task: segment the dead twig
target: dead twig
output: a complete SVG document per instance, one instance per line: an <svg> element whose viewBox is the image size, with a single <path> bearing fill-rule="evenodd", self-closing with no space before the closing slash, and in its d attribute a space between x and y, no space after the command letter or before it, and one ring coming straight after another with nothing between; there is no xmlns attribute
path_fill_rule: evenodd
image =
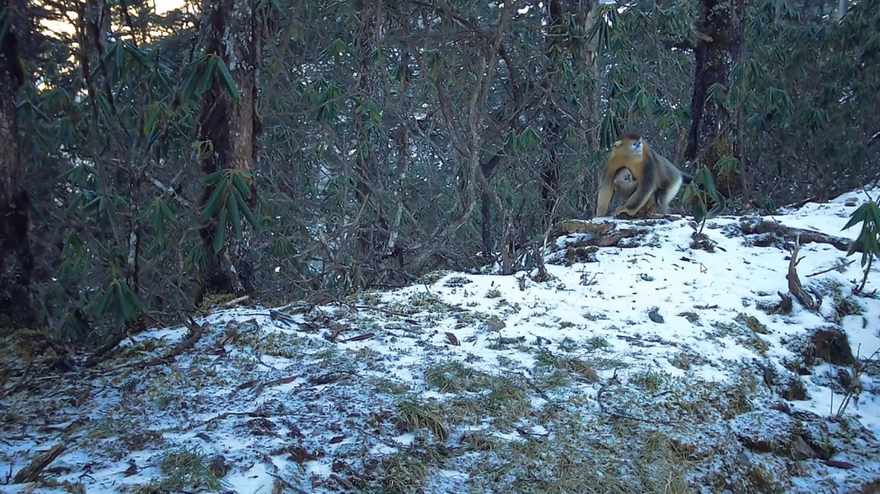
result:
<svg viewBox="0 0 880 494"><path fill-rule="evenodd" d="M387 314L402 317L409 318L413 315L399 312L393 311L379 307L368 305L358 305L350 304L343 302L341 303L354 310L370 310L380 312Z"/></svg>
<svg viewBox="0 0 880 494"><path fill-rule="evenodd" d="M820 275L834 270L841 269L847 267L855 261L854 259L847 262L840 264L838 264L830 268L816 272L806 275L806 277L812 277Z"/></svg>
<svg viewBox="0 0 880 494"><path fill-rule="evenodd" d="M239 297L222 304L222 307L227 308L229 308L239 304L250 299L250 295L244 295L246 296Z"/></svg>
<svg viewBox="0 0 880 494"><path fill-rule="evenodd" d="M796 269L796 265L801 261L798 257L800 241L800 236L796 236L794 248L790 260L787 277L789 286L790 293L797 299L800 304L809 310L814 312L818 310L821 305L822 297L814 292L812 293L816 296L815 300L803 287L800 281Z"/></svg>

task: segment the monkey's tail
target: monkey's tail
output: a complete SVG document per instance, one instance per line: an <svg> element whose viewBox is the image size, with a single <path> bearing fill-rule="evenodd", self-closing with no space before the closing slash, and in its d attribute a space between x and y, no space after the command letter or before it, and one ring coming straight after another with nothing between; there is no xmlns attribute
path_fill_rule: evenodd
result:
<svg viewBox="0 0 880 494"><path fill-rule="evenodd" d="M707 212L706 219L712 219L718 216L723 213L726 209L726 200L723 195L719 191L718 195L720 202ZM694 181L695 176L683 171L681 172L682 180L682 184L685 185L689 184Z"/></svg>
<svg viewBox="0 0 880 494"><path fill-rule="evenodd" d="M719 191L718 197L721 201L706 214L706 219L712 219L718 216L724 212L726 208L726 201L723 195Z"/></svg>

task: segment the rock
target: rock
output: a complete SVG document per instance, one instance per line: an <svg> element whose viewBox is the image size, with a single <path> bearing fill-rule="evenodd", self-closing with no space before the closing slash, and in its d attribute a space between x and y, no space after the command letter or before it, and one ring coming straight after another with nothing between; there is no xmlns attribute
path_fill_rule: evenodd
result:
<svg viewBox="0 0 880 494"><path fill-rule="evenodd" d="M791 445L790 457L795 460L799 461L819 457L816 452L802 437L798 435L794 439Z"/></svg>
<svg viewBox="0 0 880 494"><path fill-rule="evenodd" d="M796 460L801 460L820 457L814 449L800 434L800 425L798 421L781 411L772 409L767 409L746 413L731 419L730 424L734 434L747 449L757 453L771 453Z"/></svg>
<svg viewBox="0 0 880 494"><path fill-rule="evenodd" d="M833 365L846 366L852 366L854 359L846 334L841 329L831 326L811 330L810 339L810 345L805 350L804 356L808 362L815 362L817 358Z"/></svg>

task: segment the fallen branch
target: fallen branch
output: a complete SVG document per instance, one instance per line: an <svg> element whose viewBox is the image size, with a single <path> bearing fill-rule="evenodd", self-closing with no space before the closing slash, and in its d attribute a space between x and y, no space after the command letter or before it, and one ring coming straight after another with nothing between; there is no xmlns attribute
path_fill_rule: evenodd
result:
<svg viewBox="0 0 880 494"><path fill-rule="evenodd" d="M66 445L59 444L54 446L46 453L37 457L26 467L20 470L13 478L13 484L17 484L35 482L44 469L49 466L52 462L66 450Z"/></svg>
<svg viewBox="0 0 880 494"><path fill-rule="evenodd" d="M595 223L579 220L567 220L555 224L550 232L550 243L551 251L559 250L557 239L564 236L576 234L583 236L574 241L566 242L564 248L573 248L590 246L605 247L636 247L635 243L624 245L618 245L623 239L645 236L651 231L641 226L651 226L657 222L651 223L647 220L638 223L638 227L616 230L616 224L611 222Z"/></svg>
<svg viewBox="0 0 880 494"><path fill-rule="evenodd" d="M847 252L851 245L851 241L845 238L832 236L816 231L787 227L775 221L766 219L761 219L757 221L752 218L741 218L739 227L744 235L771 233L779 236L788 237L799 237L802 244L813 243L822 243L830 245L841 251ZM860 248L856 252L861 252Z"/></svg>

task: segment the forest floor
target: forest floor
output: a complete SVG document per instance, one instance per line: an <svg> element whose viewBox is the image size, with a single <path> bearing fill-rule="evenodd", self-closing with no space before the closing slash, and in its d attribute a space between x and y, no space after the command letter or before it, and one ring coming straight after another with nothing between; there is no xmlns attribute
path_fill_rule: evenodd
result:
<svg viewBox="0 0 880 494"><path fill-rule="evenodd" d="M576 250L590 234L563 235L544 253L550 280L536 281L524 271L508 277L490 273L431 273L421 283L398 290L362 293L341 304L312 308L297 306L219 309L185 327L154 329L125 341L120 353L95 368L9 380L0 391L0 493L51 492L420 493L880 493L880 295L880 271L875 267L861 296L852 293L863 277L858 257L827 243L801 243L797 271L808 294L822 303L816 310L779 303L789 291L787 276L793 239L742 229L747 219L723 216L708 223L703 249L691 245L694 230L687 220L613 221L617 229L642 228L642 234L610 247ZM865 194L857 191L822 205L812 203L770 218L770 223L853 239L860 228L840 231ZM30 476L38 481L14 483L13 476L51 449L54 458Z"/></svg>

